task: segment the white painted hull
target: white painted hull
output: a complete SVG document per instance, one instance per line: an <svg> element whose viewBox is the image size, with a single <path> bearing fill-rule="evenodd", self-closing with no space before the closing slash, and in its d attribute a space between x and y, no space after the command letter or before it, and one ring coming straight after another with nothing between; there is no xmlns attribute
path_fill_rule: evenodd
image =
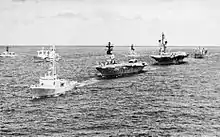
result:
<svg viewBox="0 0 220 137"><path fill-rule="evenodd" d="M127 56L130 57L140 57L140 55L136 54L132 55L134 54L131 54Z"/></svg>
<svg viewBox="0 0 220 137"><path fill-rule="evenodd" d="M37 62L42 62L46 61L47 62L52 62L53 60L53 58L49 58L47 57L45 58L37 56L34 56L34 61ZM58 57L56 57L55 61L59 61L61 59Z"/></svg>
<svg viewBox="0 0 220 137"><path fill-rule="evenodd" d="M43 97L54 96L56 94L56 90L54 89L48 89L42 88L38 87L40 88L36 87L38 88L32 88L32 94L33 94L32 98L39 98Z"/></svg>
<svg viewBox="0 0 220 137"><path fill-rule="evenodd" d="M0 57L16 57L18 55L0 55Z"/></svg>
<svg viewBox="0 0 220 137"><path fill-rule="evenodd" d="M57 87L59 88L51 87L45 87L35 86L31 86L32 98L40 98L44 97L57 96L65 94L66 92L72 89L76 86L77 83L75 82L73 83L71 83L67 85L64 87Z"/></svg>

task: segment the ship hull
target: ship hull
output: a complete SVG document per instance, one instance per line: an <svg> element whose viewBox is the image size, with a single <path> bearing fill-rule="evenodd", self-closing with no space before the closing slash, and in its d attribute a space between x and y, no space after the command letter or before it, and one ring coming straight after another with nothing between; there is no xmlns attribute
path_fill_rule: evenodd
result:
<svg viewBox="0 0 220 137"><path fill-rule="evenodd" d="M184 60L183 62L184 58L188 57L188 54L183 54L185 55L164 55L166 56L160 55L151 55L151 59L152 58L156 61L157 61L158 64L161 65L177 64L180 64L184 62Z"/></svg>
<svg viewBox="0 0 220 137"><path fill-rule="evenodd" d="M6 58L15 57L18 55L13 52L10 52L6 51L4 52L1 54L0 53L0 57Z"/></svg>
<svg viewBox="0 0 220 137"><path fill-rule="evenodd" d="M75 81L71 81L73 82L66 82L65 86L66 85L67 86L59 87L52 87L48 86L50 87L45 86L33 85L30 87L32 95L32 98L40 98L44 97L57 96L65 94L68 90L69 91L78 86L78 83Z"/></svg>
<svg viewBox="0 0 220 137"><path fill-rule="evenodd" d="M194 56L193 54L194 58L204 58L205 55L203 54L194 54Z"/></svg>
<svg viewBox="0 0 220 137"><path fill-rule="evenodd" d="M101 76L108 77L113 77L126 75L131 74L138 73L142 71L145 66L125 66L121 67L96 67L96 69L103 75Z"/></svg>
<svg viewBox="0 0 220 137"><path fill-rule="evenodd" d="M11 58L12 57L13 58L17 56L15 55L0 55L1 58Z"/></svg>
<svg viewBox="0 0 220 137"><path fill-rule="evenodd" d="M36 56L34 56L34 62L52 62L53 59L51 58L47 58L49 57L44 58ZM54 60L59 61L61 59L58 57Z"/></svg>
<svg viewBox="0 0 220 137"><path fill-rule="evenodd" d="M132 55L131 53L130 55L127 56L130 57L140 57L140 55L136 54Z"/></svg>
<svg viewBox="0 0 220 137"><path fill-rule="evenodd" d="M40 98L45 97L52 96L56 95L56 90L55 89L47 88L43 88L38 87L34 88L30 88L32 89L32 98Z"/></svg>
<svg viewBox="0 0 220 137"><path fill-rule="evenodd" d="M42 62L46 61L44 58L36 56L34 56L34 62Z"/></svg>
<svg viewBox="0 0 220 137"><path fill-rule="evenodd" d="M57 96L65 94L67 90L68 91L72 89L72 88L76 87L77 84L75 83L69 83L66 87L52 88L41 87L37 87L35 86L31 87L32 97L33 98L40 98L44 97Z"/></svg>

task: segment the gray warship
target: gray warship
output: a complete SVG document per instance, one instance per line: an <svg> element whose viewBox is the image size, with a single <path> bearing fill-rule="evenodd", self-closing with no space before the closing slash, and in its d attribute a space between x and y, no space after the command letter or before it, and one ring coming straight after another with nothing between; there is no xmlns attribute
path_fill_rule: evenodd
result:
<svg viewBox="0 0 220 137"><path fill-rule="evenodd" d="M162 39L161 39L157 42L159 42L160 49L159 50L159 54L157 55L151 55L151 59L152 58L160 65L178 64L185 62L182 60L187 57L188 57L189 54L185 52L179 52L181 51L175 52L167 52L167 46L166 48L167 42L165 39L165 36L163 32L162 34Z"/></svg>
<svg viewBox="0 0 220 137"><path fill-rule="evenodd" d="M9 48L10 47L6 46L6 51L4 51L1 55L0 53L0 57L16 57L18 55L14 52L10 52L9 49Z"/></svg>
<svg viewBox="0 0 220 137"><path fill-rule="evenodd" d="M49 49L45 49L43 46L42 49L38 51L37 52L37 56L34 56L34 62L44 62L44 61L48 62L52 62L54 57L55 59L55 61L59 61L61 58L61 56L57 53L54 54L54 52L57 50L52 48L52 47Z"/></svg>
<svg viewBox="0 0 220 137"><path fill-rule="evenodd" d="M103 63L103 62L96 66L96 69L100 72L102 77L116 77L123 76L125 75L138 73L143 71L143 69L147 64L148 63L142 62L138 62L137 59L133 58L129 59L128 62L118 63L115 61L115 57L113 53L112 55L113 47L113 45L109 41L107 48L107 57L106 55L107 60Z"/></svg>
<svg viewBox="0 0 220 137"><path fill-rule="evenodd" d="M129 53L128 57L140 57L140 55L135 52L134 45L132 44L130 48L130 55Z"/></svg>
<svg viewBox="0 0 220 137"><path fill-rule="evenodd" d="M204 48L199 47L196 49L194 49L193 53L193 57L196 58L200 58L200 59L205 57L206 53L207 55L208 50Z"/></svg>

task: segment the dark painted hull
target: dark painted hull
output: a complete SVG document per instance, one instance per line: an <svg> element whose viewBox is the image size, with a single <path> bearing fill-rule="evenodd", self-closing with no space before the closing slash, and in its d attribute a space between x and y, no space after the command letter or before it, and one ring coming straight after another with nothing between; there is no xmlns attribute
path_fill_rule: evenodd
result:
<svg viewBox="0 0 220 137"><path fill-rule="evenodd" d="M194 54L193 57L196 58L200 58L200 59L205 57L205 54Z"/></svg>
<svg viewBox="0 0 220 137"><path fill-rule="evenodd" d="M136 66L132 66L128 65L130 66L126 66L112 67L96 67L96 69L103 75L101 76L108 77L122 76L124 75L133 74L141 72L145 66L143 65Z"/></svg>
<svg viewBox="0 0 220 137"><path fill-rule="evenodd" d="M156 61L157 61L158 64L163 65L176 64L180 64L184 62L184 60L183 62L184 58L188 57L188 54L183 54L185 55L165 55L167 56L160 55L162 56L155 55L151 55L152 58Z"/></svg>

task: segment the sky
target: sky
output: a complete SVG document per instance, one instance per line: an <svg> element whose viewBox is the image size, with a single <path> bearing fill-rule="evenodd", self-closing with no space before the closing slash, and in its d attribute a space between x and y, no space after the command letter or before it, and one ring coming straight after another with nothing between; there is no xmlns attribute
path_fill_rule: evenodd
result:
<svg viewBox="0 0 220 137"><path fill-rule="evenodd" d="M149 45L151 46L158 45L158 39L161 37L161 33L164 32L168 42L168 45L177 46L215 46L220 45L220 7L219 9L220 0L0 0L0 44L3 45L7 44L11 45L34 45L45 44L68 45L105 45L110 41L115 45L129 45L133 44L138 45Z"/></svg>

